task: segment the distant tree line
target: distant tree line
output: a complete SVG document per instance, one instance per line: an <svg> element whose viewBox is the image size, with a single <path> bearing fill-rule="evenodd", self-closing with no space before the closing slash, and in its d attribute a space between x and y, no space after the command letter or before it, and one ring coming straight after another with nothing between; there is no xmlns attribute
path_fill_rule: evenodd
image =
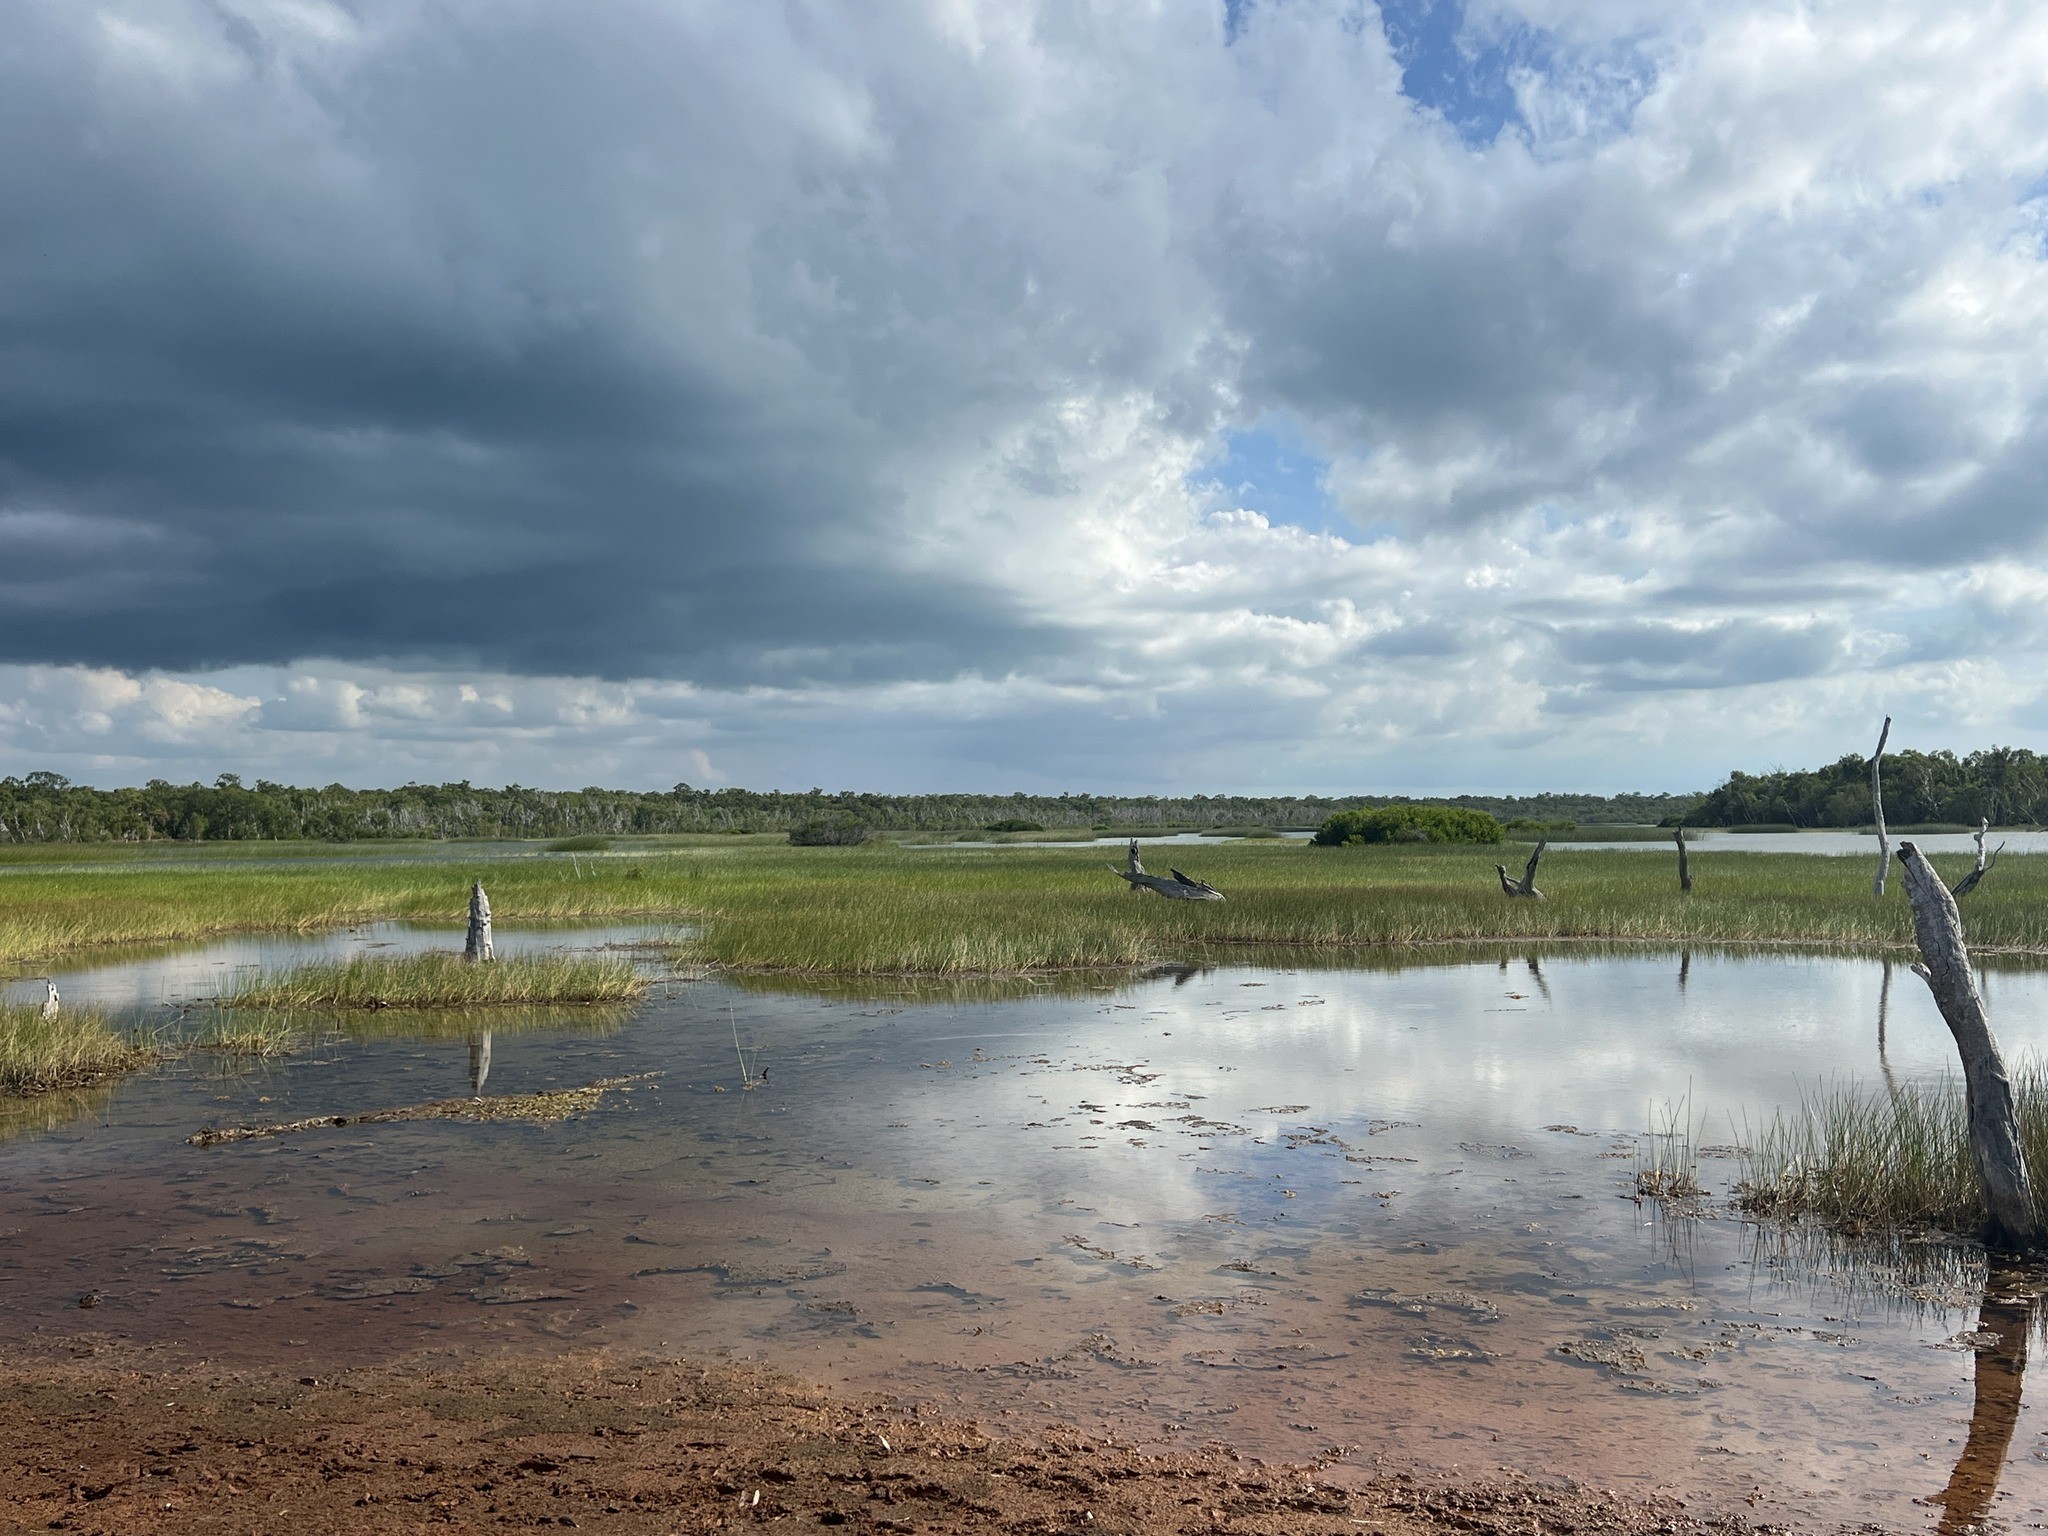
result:
<svg viewBox="0 0 2048 1536"><path fill-rule="evenodd" d="M1974 826L1982 817L1997 825L2038 825L2048 818L2048 760L2026 749L1995 747L1959 757L1949 751L1885 753L1881 764L1887 819L1891 824L1948 823ZM1738 772L1668 824L1707 826L1789 825L1799 827L1855 827L1873 823L1869 758L1852 753L1823 768L1752 775Z"/></svg>
<svg viewBox="0 0 2048 1536"><path fill-rule="evenodd" d="M1141 826L1314 828L1336 811L1404 803L1429 803L1468 808L1507 818L1569 819L1584 824L1651 823L1685 814L1699 798L1693 795L1462 797L1425 801L1402 796L1294 797L933 794L900 796L816 790L794 793L675 786L667 791L493 789L464 782L388 789L300 788L223 774L212 784L177 785L158 779L138 788L102 789L73 784L57 773L0 778L0 842L436 838L549 838L669 833L778 833L821 820L878 830L941 831L981 828L1002 821L1028 821L1050 829Z"/></svg>

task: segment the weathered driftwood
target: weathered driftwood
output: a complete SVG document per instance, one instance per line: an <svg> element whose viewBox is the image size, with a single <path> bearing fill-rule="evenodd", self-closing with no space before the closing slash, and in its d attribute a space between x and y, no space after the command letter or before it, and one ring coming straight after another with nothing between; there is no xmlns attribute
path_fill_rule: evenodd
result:
<svg viewBox="0 0 2048 1536"><path fill-rule="evenodd" d="M1527 862L1523 876L1517 881L1511 879L1505 866L1496 864L1496 868L1501 888L1506 896L1544 899L1544 895L1534 884L1538 864L1547 846L1547 841L1539 841Z"/></svg>
<svg viewBox="0 0 2048 1536"><path fill-rule="evenodd" d="M469 1071L472 1098L481 1100L492 1062L492 1033L486 1030L468 1035Z"/></svg>
<svg viewBox="0 0 2048 1536"><path fill-rule="evenodd" d="M1916 941L1924 961L1913 968L1928 984L1938 1008L1957 1045L1964 1072L1970 1145L1989 1216L1987 1243L1994 1248L2028 1250L2040 1247L2044 1234L2036 1212L2029 1174L2022 1156L2012 1087L1972 971L1956 901L1912 841L1903 841L1897 853L1912 914Z"/></svg>
<svg viewBox="0 0 2048 1536"><path fill-rule="evenodd" d="M470 899L465 957L473 961L490 961L494 959L491 908L481 881L474 883Z"/></svg>
<svg viewBox="0 0 2048 1536"><path fill-rule="evenodd" d="M60 995L53 979L45 978L46 996L41 1007L41 1019L47 1023L56 1021L60 1013Z"/></svg>
<svg viewBox="0 0 2048 1536"><path fill-rule="evenodd" d="M1880 855L1874 882L1874 895L1882 897L1885 893L1890 853L1882 799L1880 766L1892 719L1887 715L1884 719L1876 750L1871 761L1871 781L1875 821L1879 839Z"/></svg>
<svg viewBox="0 0 2048 1536"><path fill-rule="evenodd" d="M1980 818L1980 826L1974 837L1976 845L1976 865L1951 887L1951 895L1958 899L1974 890L1988 872L2005 845L2003 843L1986 858L1986 841L1988 834L1988 818Z"/></svg>
<svg viewBox="0 0 2048 1536"><path fill-rule="evenodd" d="M1133 888L1150 890L1170 899L1204 901L1221 901L1226 899L1220 891L1204 882L1193 879L1177 870L1169 870L1170 879L1145 873L1140 859L1138 842L1133 838L1128 845L1128 870L1108 866Z"/></svg>
<svg viewBox="0 0 2048 1536"><path fill-rule="evenodd" d="M1692 890L1692 880L1690 875L1686 843L1682 826L1673 829L1677 852L1679 884L1682 894L1690 894Z"/></svg>

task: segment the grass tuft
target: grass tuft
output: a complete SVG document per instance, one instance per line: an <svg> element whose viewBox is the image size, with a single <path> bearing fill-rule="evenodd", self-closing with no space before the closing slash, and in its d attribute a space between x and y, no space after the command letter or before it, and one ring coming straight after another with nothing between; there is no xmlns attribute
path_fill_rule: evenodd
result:
<svg viewBox="0 0 2048 1536"><path fill-rule="evenodd" d="M452 953L436 952L394 957L362 956L342 961L316 963L251 978L220 998L225 1008L296 1010L324 1008L453 1008L487 1006L622 1002L641 996L649 983L629 961L605 956L523 956L479 964Z"/></svg>
<svg viewBox="0 0 2048 1536"><path fill-rule="evenodd" d="M293 1020L256 1013L243 1014L216 1014L195 1034L185 1042L186 1049L213 1052L226 1056L265 1059L286 1055L296 1051L306 1039L306 1030Z"/></svg>
<svg viewBox="0 0 2048 1536"><path fill-rule="evenodd" d="M157 1051L140 1039L114 1031L100 1012L92 1009L67 1009L51 1022L43 1019L40 1005L0 1007L0 1092L22 1095L86 1086L139 1067L156 1058Z"/></svg>
<svg viewBox="0 0 2048 1536"><path fill-rule="evenodd" d="M1744 1154L1744 1174L1734 1203L1746 1213L1774 1220L1813 1218L1850 1231L1925 1226L1963 1235L1980 1231L1987 1218L1968 1144L1965 1093L1959 1078L1948 1077L1878 1090L1849 1082L1810 1094L1796 1116L1778 1116ZM2048 1070L2030 1060L2011 1073L2023 1153L2043 1216L2048 1212Z"/></svg>

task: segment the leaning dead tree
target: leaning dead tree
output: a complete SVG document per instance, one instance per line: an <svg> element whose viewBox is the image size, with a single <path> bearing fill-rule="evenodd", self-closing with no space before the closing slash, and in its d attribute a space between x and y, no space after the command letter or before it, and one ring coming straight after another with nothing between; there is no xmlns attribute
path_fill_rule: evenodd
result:
<svg viewBox="0 0 2048 1536"><path fill-rule="evenodd" d="M1140 859L1138 841L1132 838L1128 846L1128 870L1108 866L1133 888L1150 890L1170 899L1204 901L1221 901L1226 899L1220 891L1204 882L1189 877L1177 870L1169 870L1170 878L1152 875L1145 872Z"/></svg>
<svg viewBox="0 0 2048 1536"><path fill-rule="evenodd" d="M1889 733L1891 718L1887 715L1884 719L1876 750L1871 761L1871 782L1875 819L1880 847L1880 858L1874 882L1874 895L1882 897L1885 891L1889 859L1889 847L1882 798L1880 770L1881 758Z"/></svg>
<svg viewBox="0 0 2048 1536"><path fill-rule="evenodd" d="M1959 899L1975 889L2003 850L2003 843L1986 858L1986 841L1988 834L1988 818L1980 818L1980 827L1974 837L1976 848L1976 865L1951 887L1950 894Z"/></svg>
<svg viewBox="0 0 2048 1536"><path fill-rule="evenodd" d="M1510 878L1506 866L1497 864L1496 869L1502 891L1509 897L1522 897L1542 900L1545 896L1534 884L1539 862L1547 846L1547 841L1539 841L1527 862L1524 873L1518 882Z"/></svg>
<svg viewBox="0 0 2048 1536"><path fill-rule="evenodd" d="M1928 983L1937 1006L1956 1043L1964 1072L1969 1143L1988 1214L1987 1245L1997 1249L2030 1250L2041 1247L2044 1236L2022 1151L2012 1087L1971 966L1958 909L1952 895L1911 840L1900 844L1898 856L1922 962L1912 968Z"/></svg>
<svg viewBox="0 0 2048 1536"><path fill-rule="evenodd" d="M1692 880L1690 875L1686 843L1682 826L1673 829L1677 852L1679 886L1682 894L1690 894L1692 890Z"/></svg>
<svg viewBox="0 0 2048 1536"><path fill-rule="evenodd" d="M494 959L491 908L481 881L474 883L470 899L465 958L472 961L490 961Z"/></svg>

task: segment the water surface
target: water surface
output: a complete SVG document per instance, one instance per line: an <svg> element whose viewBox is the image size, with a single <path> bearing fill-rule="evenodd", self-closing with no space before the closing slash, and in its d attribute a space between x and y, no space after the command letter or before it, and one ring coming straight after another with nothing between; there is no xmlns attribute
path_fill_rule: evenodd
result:
<svg viewBox="0 0 2048 1536"><path fill-rule="evenodd" d="M1980 1505L2017 1526L2048 1508L2048 1421L2024 1394L2025 1309L1980 1304L1982 1266L1972 1253L1925 1243L1877 1266L1719 1216L1675 1222L1628 1197L1653 1129L1689 1122L1717 1197L1752 1126L1831 1076L1877 1077L1878 961L1705 953L1547 956L1516 949L1476 960L1346 969L1198 968L1030 985L673 983L629 1017L558 1017L497 1037L485 1091L510 1093L648 1073L594 1115L557 1126L398 1123L196 1150L191 1130L425 1101L471 1091L474 1040L423 1036L387 1014L345 1022L309 1054L246 1073L193 1057L0 1145L0 1324L16 1332L93 1329L255 1359L366 1359L415 1348L592 1343L759 1358L809 1377L943 1403L1020 1432L1057 1420L1158 1444L1222 1438L1256 1454L1573 1475L1622 1489L1668 1488L1756 1516L1931 1529L1961 1459L1953 1523ZM58 977L67 995L142 1008L200 993L223 968L276 962L295 941L263 940ZM1894 970L1885 1061L1901 1078L1940 1074L1953 1051L1920 982ZM2013 1055L2048 1044L2048 973L1988 972L1993 1016Z"/></svg>

